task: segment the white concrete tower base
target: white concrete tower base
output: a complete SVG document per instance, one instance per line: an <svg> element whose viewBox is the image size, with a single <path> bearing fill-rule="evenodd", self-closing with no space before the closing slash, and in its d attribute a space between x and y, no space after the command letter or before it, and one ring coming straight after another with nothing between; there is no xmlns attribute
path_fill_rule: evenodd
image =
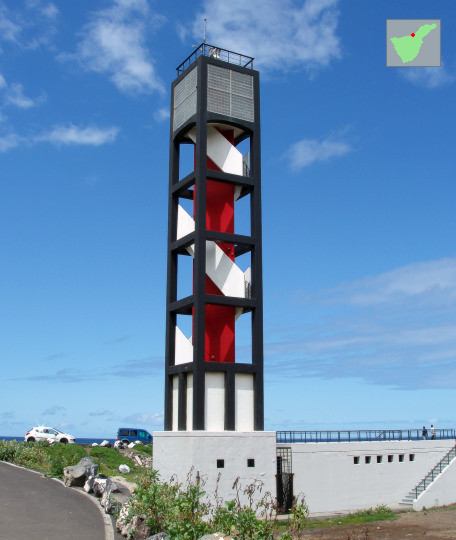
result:
<svg viewBox="0 0 456 540"><path fill-rule="evenodd" d="M236 499L237 493L233 486L235 480L239 478L239 494L242 504L248 504L248 498L243 493L244 489L254 482L261 484L261 492L257 490L254 497L255 502L263 498L268 491L274 500L276 496L276 432L239 432L168 431L153 433L153 467L159 472L161 481L177 480L179 483L186 482L189 472L194 482L199 474L208 501L214 502L215 493L225 501Z"/></svg>

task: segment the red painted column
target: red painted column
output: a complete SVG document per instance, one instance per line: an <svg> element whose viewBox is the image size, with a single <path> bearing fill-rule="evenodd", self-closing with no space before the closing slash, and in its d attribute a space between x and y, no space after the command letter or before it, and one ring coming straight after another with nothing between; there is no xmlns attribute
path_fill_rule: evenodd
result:
<svg viewBox="0 0 456 540"><path fill-rule="evenodd" d="M222 306L207 304L205 312L205 361L222 362L235 362L235 308L231 306ZM234 186L213 180L208 177L206 188L207 192L206 201L206 229L227 233L234 233ZM206 293L216 295L223 294L206 274ZM234 245L217 242L218 246L234 261ZM234 130L218 130L232 144L234 144ZM207 168L211 170L220 170L208 156L207 161Z"/></svg>

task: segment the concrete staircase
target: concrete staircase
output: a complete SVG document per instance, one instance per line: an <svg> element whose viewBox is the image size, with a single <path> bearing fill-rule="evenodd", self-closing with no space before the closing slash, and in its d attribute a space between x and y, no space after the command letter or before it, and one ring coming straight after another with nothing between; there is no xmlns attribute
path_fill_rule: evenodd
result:
<svg viewBox="0 0 456 540"><path fill-rule="evenodd" d="M456 446L454 446L437 464L402 500L399 505L404 508L409 509L413 508L413 504L419 497L436 479L444 470L456 457Z"/></svg>

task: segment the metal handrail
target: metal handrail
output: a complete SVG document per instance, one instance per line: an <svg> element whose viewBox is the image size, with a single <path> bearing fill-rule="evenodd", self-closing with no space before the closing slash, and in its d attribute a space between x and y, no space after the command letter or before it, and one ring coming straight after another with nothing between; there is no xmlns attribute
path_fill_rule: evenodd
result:
<svg viewBox="0 0 456 540"><path fill-rule="evenodd" d="M203 42L176 68L178 75L182 73L194 62L201 56L206 56L211 57L225 61L229 63L238 65L242 67L253 69L253 62L254 58L225 49L220 48Z"/></svg>
<svg viewBox="0 0 456 540"><path fill-rule="evenodd" d="M414 430L358 430L336 431L276 431L276 437L277 443L299 443L322 442L358 442L371 441L373 442L381 440L386 441L402 441L423 440L421 428ZM448 439L456 439L456 429L435 429L435 439L443 440Z"/></svg>
<svg viewBox="0 0 456 540"><path fill-rule="evenodd" d="M450 449L450 450L440 461L420 482L412 491L415 495L415 500L420 495L449 464L456 456L456 446ZM443 462L445 464L442 466Z"/></svg>

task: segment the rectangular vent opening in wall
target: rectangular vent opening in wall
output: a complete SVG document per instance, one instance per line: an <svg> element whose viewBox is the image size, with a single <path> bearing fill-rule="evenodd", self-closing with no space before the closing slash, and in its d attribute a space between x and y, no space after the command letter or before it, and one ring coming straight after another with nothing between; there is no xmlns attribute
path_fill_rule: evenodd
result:
<svg viewBox="0 0 456 540"><path fill-rule="evenodd" d="M377 455L377 463L382 463L383 456L379 455Z"/></svg>
<svg viewBox="0 0 456 540"><path fill-rule="evenodd" d="M224 468L224 459L217 459L217 468Z"/></svg>
<svg viewBox="0 0 456 540"><path fill-rule="evenodd" d="M392 463L393 461L393 455L388 455L388 463Z"/></svg>
<svg viewBox="0 0 456 540"><path fill-rule="evenodd" d="M399 462L404 462L404 454L399 454Z"/></svg>
<svg viewBox="0 0 456 540"><path fill-rule="evenodd" d="M255 467L255 460L252 458L248 458L247 461L247 467L251 468Z"/></svg>
<svg viewBox="0 0 456 540"><path fill-rule="evenodd" d="M365 456L365 462L366 464L370 464L371 462L371 456Z"/></svg>
<svg viewBox="0 0 456 540"><path fill-rule="evenodd" d="M359 464L359 460L360 460L359 456L355 456L354 458L353 456L353 462L355 465Z"/></svg>
<svg viewBox="0 0 456 540"><path fill-rule="evenodd" d="M415 454L409 454L409 461L414 461L415 459Z"/></svg>

